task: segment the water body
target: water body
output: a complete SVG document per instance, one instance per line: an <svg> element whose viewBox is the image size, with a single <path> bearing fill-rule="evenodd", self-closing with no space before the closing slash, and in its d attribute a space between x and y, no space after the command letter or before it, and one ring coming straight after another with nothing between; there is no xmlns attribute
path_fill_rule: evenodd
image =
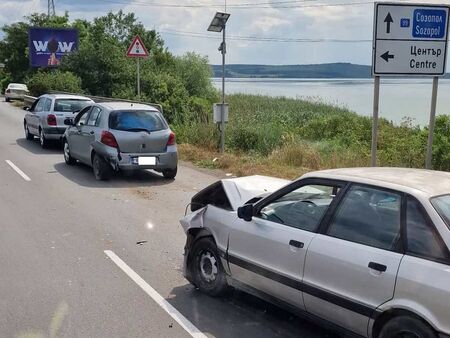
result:
<svg viewBox="0 0 450 338"><path fill-rule="evenodd" d="M274 96L283 96L324 102L347 108L361 115L372 116L373 98L373 79L257 79L231 78L226 80L226 94L237 93L256 94ZM412 118L414 124L427 125L429 120L429 115L431 99L432 79L381 79L380 96L380 116L399 124L405 117ZM439 84L437 114L450 114L450 79L440 79ZM221 80L215 77L212 82L217 88L221 88Z"/></svg>

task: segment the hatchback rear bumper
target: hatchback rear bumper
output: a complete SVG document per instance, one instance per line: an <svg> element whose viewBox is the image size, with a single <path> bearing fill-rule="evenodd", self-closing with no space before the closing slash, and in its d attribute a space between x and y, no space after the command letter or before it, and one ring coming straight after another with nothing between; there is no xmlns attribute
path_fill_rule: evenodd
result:
<svg viewBox="0 0 450 338"><path fill-rule="evenodd" d="M166 152L162 153L119 153L116 148L114 148L102 145L96 151L102 155L116 170L121 170L128 171L146 169L153 169L159 171L167 169L176 169L178 162L177 146L168 146ZM141 165L137 164L137 157L155 157L155 165Z"/></svg>
<svg viewBox="0 0 450 338"><path fill-rule="evenodd" d="M45 127L44 129L43 127L44 134L47 139L56 140L58 140L62 138L65 132L66 128L64 127Z"/></svg>

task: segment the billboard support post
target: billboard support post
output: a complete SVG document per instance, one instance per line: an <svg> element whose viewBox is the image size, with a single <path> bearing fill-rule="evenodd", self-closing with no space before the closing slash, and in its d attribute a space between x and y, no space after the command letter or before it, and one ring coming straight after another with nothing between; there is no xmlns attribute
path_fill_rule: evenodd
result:
<svg viewBox="0 0 450 338"><path fill-rule="evenodd" d="M438 84L438 78L437 76L433 78L432 94L430 114L429 124L428 137L427 147L426 160L426 169L432 169L432 150L434 131L435 124L436 106L437 102Z"/></svg>

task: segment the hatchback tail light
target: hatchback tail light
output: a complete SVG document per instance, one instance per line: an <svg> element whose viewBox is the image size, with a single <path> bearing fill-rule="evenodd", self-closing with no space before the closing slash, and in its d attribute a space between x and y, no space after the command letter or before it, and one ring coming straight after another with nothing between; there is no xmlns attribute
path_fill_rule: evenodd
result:
<svg viewBox="0 0 450 338"><path fill-rule="evenodd" d="M102 131L101 136L101 143L114 148L118 148L118 144L114 136L111 132L107 131Z"/></svg>
<svg viewBox="0 0 450 338"><path fill-rule="evenodd" d="M47 117L47 124L50 126L55 126L57 125L56 116L52 114L49 114Z"/></svg>
<svg viewBox="0 0 450 338"><path fill-rule="evenodd" d="M176 138L174 133L172 131L169 136L168 143L167 141L167 146L171 146L176 144Z"/></svg>

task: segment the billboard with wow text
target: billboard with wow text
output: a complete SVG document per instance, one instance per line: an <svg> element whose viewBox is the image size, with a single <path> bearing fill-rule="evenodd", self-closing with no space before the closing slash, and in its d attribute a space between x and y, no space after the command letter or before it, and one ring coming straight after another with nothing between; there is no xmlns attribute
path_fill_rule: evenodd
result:
<svg viewBox="0 0 450 338"><path fill-rule="evenodd" d="M30 63L32 67L55 67L60 64L62 57L78 49L78 31L74 29L36 28L29 28L29 51Z"/></svg>

